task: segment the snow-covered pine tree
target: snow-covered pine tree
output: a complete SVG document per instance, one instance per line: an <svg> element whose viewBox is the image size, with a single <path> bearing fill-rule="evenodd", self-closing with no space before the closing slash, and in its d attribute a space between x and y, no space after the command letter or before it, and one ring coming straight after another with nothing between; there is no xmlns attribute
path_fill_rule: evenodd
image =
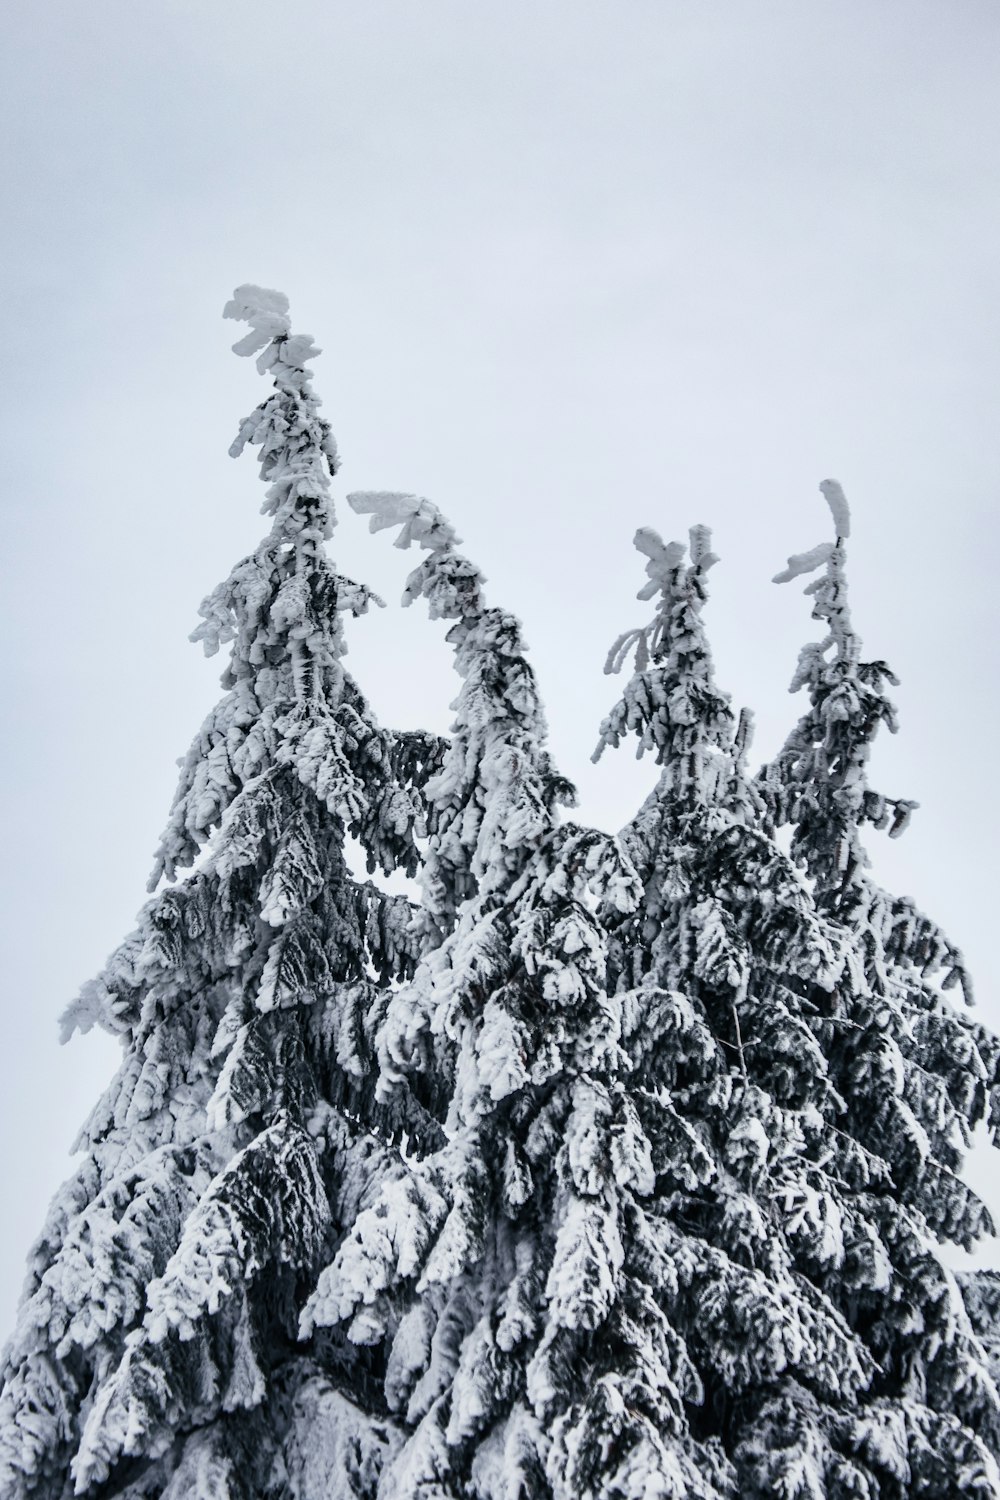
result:
<svg viewBox="0 0 1000 1500"><path fill-rule="evenodd" d="M865 823L900 835L916 804L877 793L868 785L867 766L874 738L882 724L895 732L897 716L884 687L897 681L884 661L864 662L849 612L845 566L851 514L839 483L826 480L820 487L833 515L835 539L791 558L775 582L815 573L805 592L814 598L813 617L826 623L827 635L804 646L791 688L808 690L809 708L759 782L776 826L791 825L791 854L811 882L817 907L845 937L848 966L817 1031L843 1111L838 1123L888 1175L893 1189L871 1196L871 1219L888 1257L887 1284L880 1299L864 1298L858 1310L871 1326L868 1339L880 1367L876 1386L895 1406L903 1423L912 1493L937 1494L970 1482L969 1430L1000 1452L1000 1416L995 1389L985 1375L984 1349L973 1337L953 1278L942 1263L934 1242L952 1242L967 1248L992 1227L984 1206L958 1175L973 1130L990 1112L996 1138L1000 1076L999 1040L950 1004L946 993L958 983L971 1003L971 986L959 951L909 897L893 897L873 880L860 835Z"/></svg>
<svg viewBox="0 0 1000 1500"><path fill-rule="evenodd" d="M661 604L652 626L621 639L608 662L612 670L635 644L636 672L602 731L602 746L633 732L661 763L661 779L624 840L644 884L644 900L614 945L621 985L649 996L632 1055L634 1084L668 1106L701 1152L679 1145L680 1129L654 1141L655 1190L645 1206L644 1268L701 1385L687 1412L692 1438L721 1440L729 1463L719 1493L806 1500L998 1493L1000 1475L991 1452L997 1429L997 1394L951 1278L933 1249L928 1221L912 1211L907 1167L868 1126L903 1093L903 1062L896 1089L886 1071L845 1069L841 1058L868 999L869 934L839 919L810 875L797 869L775 840L767 797L743 773L748 721L735 722L713 679L701 615L711 555L705 531L691 533L691 563L648 531L636 537ZM941 1021L944 1040L922 1057L927 1095L954 1087L970 1124L981 1112L992 1053L975 1051L980 1035L957 1018ZM935 1231L963 1243L984 1221L974 1214L963 1221L932 1219ZM923 1153L930 1169L947 1154L930 1134Z"/></svg>
<svg viewBox="0 0 1000 1500"><path fill-rule="evenodd" d="M654 1181L642 1211L642 1229L626 1246L690 1373L674 1438L714 1480L711 1495L817 1496L838 1493L803 1443L771 1487L758 1487L746 1456L761 1402L784 1388L807 1388L829 1416L854 1403L870 1377L871 1359L818 1284L823 1265L838 1254L844 1227L838 1187L825 1181L817 1139L835 1104L801 996L830 989L844 962L830 927L816 911L805 883L762 827L762 803L743 771L751 727L748 713L736 718L715 682L702 616L708 571L715 561L706 527L690 533L690 563L680 543L663 544L654 531L639 531L635 543L648 559L643 598L660 597L652 623L616 641L606 667L617 671L634 647L636 668L619 703L604 722L597 753L633 734L661 767L658 783L624 838L645 890L641 906L619 934L612 956L620 986L637 996L637 1021L628 1043L632 1090L650 1139ZM682 1496L690 1492L664 1476L659 1493Z"/></svg>
<svg viewBox="0 0 1000 1500"><path fill-rule="evenodd" d="M353 502L430 550L408 587L450 618L462 676L492 690L461 699L455 744L473 745L428 792L454 830L488 785L498 797L494 822L475 814L451 849L472 877L443 944L428 947L414 980L391 1000L379 1042L384 1093L418 1091L430 1071L446 1141L438 1151L408 1151L357 1218L304 1311L303 1334L332 1329L373 1352L394 1426L378 1497L476 1496L478 1500L754 1496L805 1499L946 1494L957 1483L985 1500L1000 1482L985 1437L996 1427L996 1390L949 1277L926 1244L905 1248L931 1258L953 1301L942 1366L956 1371L950 1403L920 1382L940 1352L910 1303L912 1344L925 1361L908 1389L882 1357L909 1287L902 1237L882 1234L907 1214L889 1164L863 1143L834 1081L829 1020L843 988L860 982L854 935L832 917L773 835L767 801L744 771L750 718L735 719L714 681L700 613L712 556L704 527L692 532L690 567L680 546L639 533L659 607L652 625L617 642L610 666L636 645L636 673L603 729L602 745L633 731L660 762L660 781L626 838L629 860L613 839L555 823L540 791L526 795L524 777L542 773L540 713L512 625L506 661L496 661L475 575L432 506L406 497L364 496ZM489 775L491 739L499 764L516 743L515 782ZM506 674L520 683L518 716L503 710Z"/></svg>
<svg viewBox="0 0 1000 1500"><path fill-rule="evenodd" d="M231 642L223 696L183 760L180 784L151 882L169 881L141 912L138 926L67 1014L67 1030L100 1024L122 1039L123 1065L80 1135L81 1165L57 1197L31 1258L17 1329L6 1351L0 1405L0 1489L5 1497L162 1496L167 1500L247 1500L286 1494L338 1352L299 1347L296 1325L326 1244L337 1235L330 1208L363 1191L391 1137L403 1129L416 1142L437 1129L408 1095L380 1102L373 1088L373 1039L392 983L412 972L409 904L351 876L344 839L357 838L372 868L415 870L418 801L411 784L434 766L437 748L422 736L394 738L381 729L343 665L342 612L363 613L370 594L334 571L323 549L334 523L329 481L338 459L306 366L317 352L310 338L292 335L284 296L245 285L225 309L252 329L234 348L274 380L274 393L244 422L232 451L258 446L272 530L203 605L196 633L209 655ZM348 1379L363 1388L367 1368L355 1357Z"/></svg>
<svg viewBox="0 0 1000 1500"><path fill-rule="evenodd" d="M641 1253L629 1249L643 1235L642 1201L653 1191L652 1145L631 1090L625 1040L642 1026L639 998L606 989L610 940L639 899L637 878L615 838L555 820L541 714L515 622L482 606L478 575L459 559L434 508L406 497L366 496L353 503L422 542L431 554L408 585L457 622L451 637L469 693L460 695L454 743L483 746L471 768L463 753L427 795L448 809L465 768L460 805L477 806L476 783L492 793L487 815L473 817L470 867L478 880L444 943L425 954L413 982L393 997L380 1040L381 1090L418 1088L421 1071L446 1056L450 1087L440 1151L409 1154L348 1234L306 1309L302 1331L340 1327L384 1360L386 1402L395 1416L397 1448L378 1489L380 1500L465 1496L493 1500L556 1496L716 1495L726 1459L710 1444L694 1445L683 1412L698 1382L652 1291ZM366 1493L332 1485L335 1497Z"/></svg>
<svg viewBox="0 0 1000 1500"><path fill-rule="evenodd" d="M190 750L154 877L170 881L68 1016L68 1028L103 1024L123 1039L124 1065L82 1134L83 1165L57 1199L35 1251L0 1394L0 1478L13 1500L182 1500L899 1500L999 1495L995 1277L965 1279L965 1303L933 1240L970 1244L988 1220L958 1175L963 1144L997 1092L1000 1043L952 1009L942 991L963 973L960 956L932 923L870 880L858 830L910 812L870 792L864 773L873 731L891 718L884 664L863 664L847 611L843 568L847 502L827 484L838 540L790 562L787 577L823 567L812 593L831 634L801 659L811 708L774 763L753 781L744 769L751 725L716 687L701 615L712 556L707 529L692 530L689 550L640 531L655 619L615 643L610 670L636 652L635 672L602 728L601 748L634 733L659 764L658 784L621 840L558 819L572 792L548 758L544 717L516 619L485 604L482 579L433 505L410 496L358 495L351 504L428 551L406 588L448 621L461 683L451 741L383 732L342 665L341 611L363 612L371 596L334 572L325 555L335 450L306 371L312 340L292 337L283 296L244 286L226 310L253 330L238 344L276 384L233 445L259 444L273 530L203 607L205 649L233 644L224 697ZM382 870L423 868L421 908L352 877L344 852L349 835Z"/></svg>

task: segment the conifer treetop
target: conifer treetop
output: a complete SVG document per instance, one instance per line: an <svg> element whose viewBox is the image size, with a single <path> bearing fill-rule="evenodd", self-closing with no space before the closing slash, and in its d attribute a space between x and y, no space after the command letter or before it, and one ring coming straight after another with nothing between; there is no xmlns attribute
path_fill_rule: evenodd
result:
<svg viewBox="0 0 1000 1500"><path fill-rule="evenodd" d="M339 456L331 428L317 413L322 403L311 387L312 377L305 364L322 353L310 335L292 335L288 299L280 292L247 284L238 288L224 307L224 317L249 323L251 331L233 345L233 352L247 358L257 353L256 366L261 375L271 375L276 391L244 420L228 453L239 458L248 442L261 445L261 477L270 483L261 512L275 515L274 530L290 528L292 532L316 528L326 540L336 524L328 482L339 466ZM312 505L297 503L311 498Z"/></svg>
<svg viewBox="0 0 1000 1500"><path fill-rule="evenodd" d="M305 362L322 353L310 335L292 336L289 299L282 292L246 283L237 288L223 310L224 317L249 323L251 331L232 345L234 354L247 357L258 354L257 367L261 375L273 370L276 383L298 387L309 377L305 371Z"/></svg>
<svg viewBox="0 0 1000 1500"><path fill-rule="evenodd" d="M845 541L850 533L850 515L841 485L830 479L819 485L833 516L836 539L791 557L774 581L780 583L815 573L803 592L813 598L813 617L827 624L824 639L805 643L789 691L807 689L809 706L773 760L759 771L758 782L775 825L792 825L791 856L815 883L817 898L824 909L860 926L887 926L889 946L900 963L905 953L922 976L944 968L943 989L960 982L967 1002L972 1003L972 986L961 953L935 923L918 911L910 897L891 897L872 880L861 830L867 824L898 838L919 804L914 800L886 796L870 787L867 774L872 744L882 724L895 734L898 724L896 709L886 690L899 682L885 661L861 659L861 639L854 627L849 609Z"/></svg>
<svg viewBox="0 0 1000 1500"><path fill-rule="evenodd" d="M824 568L824 573L805 587L804 593L815 596L814 617L827 620L831 629L828 639L819 644L810 643L804 650L790 690L794 691L808 679L808 670L816 656L824 656L832 645L839 661L858 662L860 655L861 640L853 628L849 610L846 571L846 552L843 544L850 535L850 511L841 485L836 480L824 480L819 487L830 508L835 530L835 542L826 541L803 553L790 556L784 569L775 575L772 581L781 584ZM895 730L894 718L889 725Z"/></svg>
<svg viewBox="0 0 1000 1500"><path fill-rule="evenodd" d="M669 631L671 608L677 603L687 581L683 568L686 545L676 541L665 544L657 531L649 526L636 530L633 545L647 558L646 571L648 580L637 593L638 600L647 601L661 595L654 618L647 626L624 632L616 639L607 656L604 669L606 675L618 674L632 648L636 651L635 671L643 672L651 662L661 660ZM711 531L707 526L699 525L690 529L691 572L703 576L719 559L711 549ZM701 610L705 596L703 591L689 601L697 612ZM593 755L595 762L607 747L603 741ZM649 747L643 742L639 742L638 757Z"/></svg>
<svg viewBox="0 0 1000 1500"><path fill-rule="evenodd" d="M330 484L339 462L334 435L322 415L306 364L320 352L310 336L291 334L287 298L281 293L245 284L225 306L224 315L250 324L251 331L232 347L245 358L257 353L257 370L273 379L275 389L241 424L229 454L237 458L249 443L259 449L260 473L267 487L261 510L273 518L269 534L200 605L201 622L190 636L211 656L232 642L222 684L229 692L203 726L184 763L178 792L148 887L153 891L163 875L172 880L179 868L193 863L242 787L279 759L293 758L302 781L311 783L335 807L354 832L364 812L360 795L339 795L344 786L340 741L346 726L333 723L329 715L351 710L344 700L355 696L339 662L346 651L340 613L362 614L379 596L337 573L323 550L336 522ZM362 739L376 733L372 720Z"/></svg>
<svg viewBox="0 0 1000 1500"><path fill-rule="evenodd" d="M608 746L617 747L628 734L637 736L637 758L651 750L662 769L660 789L697 803L708 797L719 778L731 774L734 755L742 755L750 720L742 722L738 745L728 696L716 687L710 650L701 614L707 598L706 575L718 560L711 548L711 530L704 525L690 527L688 547L677 541L666 544L653 528L642 528L635 534L634 545L646 558L647 583L637 593L641 600L658 599L655 616L647 625L621 634L611 647L604 667L607 674L619 672L634 649L634 670L620 700L603 722L593 760L598 760Z"/></svg>
<svg viewBox="0 0 1000 1500"><path fill-rule="evenodd" d="M486 605L483 573L457 550L460 539L435 504L419 496L389 492L356 492L346 497L354 512L369 515L371 531L400 527L395 546L405 549L415 542L429 554L408 577L402 601L407 606L424 596L431 617L455 621L448 634L463 685L454 705L453 738L440 773L425 788L433 821L433 838L423 879L427 909L442 933L452 925L460 902L478 886L503 880L551 825L554 804L575 802L575 790L556 771L546 748L547 725L534 674L526 658L520 622L506 610Z"/></svg>
<svg viewBox="0 0 1000 1500"><path fill-rule="evenodd" d="M850 536L850 511L842 488L836 480L824 480L819 487L833 516L835 538L791 557L773 581L783 583L816 573L803 591L813 598L813 617L827 624L827 636L803 646L789 691L807 688L812 706L789 736L774 762L761 773L763 785L774 805L779 821L793 821L801 825L792 842L810 873L831 885L846 889L868 862L858 831L864 822L888 829L890 838L902 834L918 804L913 800L881 796L868 787L867 768L872 743L881 723L894 734L899 726L895 706L887 696L883 684L898 685L898 680L884 661L861 662L861 640L852 622L848 598L845 540ZM821 807L822 832L815 820ZM806 819L807 804L815 811Z"/></svg>

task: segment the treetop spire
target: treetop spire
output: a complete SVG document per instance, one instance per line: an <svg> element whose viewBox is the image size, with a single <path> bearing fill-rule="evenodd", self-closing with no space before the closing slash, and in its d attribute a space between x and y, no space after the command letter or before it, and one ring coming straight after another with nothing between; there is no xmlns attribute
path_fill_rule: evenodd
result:
<svg viewBox="0 0 1000 1500"><path fill-rule="evenodd" d="M243 357L258 352L257 368L274 379L274 391L243 420L229 454L238 458L248 443L259 448L260 473L267 486L261 512L273 516L270 532L199 605L202 621L190 635L210 656L231 643L230 659L221 681L228 692L206 721L183 764L180 785L149 884L152 891L164 874L172 881L179 867L192 864L236 797L265 772L289 763L355 834L367 818L373 833L389 802L369 801L360 788L378 759L389 776L389 741L360 704L340 662L346 648L340 616L345 610L360 616L379 596L337 573L323 547L336 522L330 481L338 466L337 447L304 364L318 353L310 336L292 336L287 299L281 292L244 285L225 306L224 315L250 324L251 331L233 347Z"/></svg>
<svg viewBox="0 0 1000 1500"><path fill-rule="evenodd" d="M786 567L773 577L773 583L784 583L823 569L822 573L805 587L804 592L815 597L813 617L829 622L830 635L821 643L807 643L800 656L798 667L790 688L792 693L809 680L817 661L824 659L832 646L835 650L835 659L842 663L857 663L860 659L861 639L853 628L849 608L845 540L850 536L850 511L841 485L836 480L825 480L819 486L833 517L836 540L823 542L808 551L790 556ZM885 718L891 731L895 731L894 709ZM895 685L896 679L887 670L884 675Z"/></svg>
<svg viewBox="0 0 1000 1500"><path fill-rule="evenodd" d="M256 353L258 372L272 377L276 390L243 421L228 453L238 458L248 443L260 447L261 476L269 486L261 510L274 516L271 541L309 540L311 550L331 536L336 520L329 484L339 467L339 453L330 425L318 414L322 402L312 388L312 375L305 365L321 352L310 335L292 335L288 298L280 292L247 284L238 288L224 307L223 316L249 323L251 331L232 346L235 353L246 358Z"/></svg>
<svg viewBox="0 0 1000 1500"><path fill-rule="evenodd" d="M310 335L291 336L290 302L283 292L245 283L237 288L223 310L224 317L249 323L251 330L232 346L234 353L247 358L258 353L257 368L262 375L273 369L275 381L286 381L297 372L304 375L305 362L322 353Z"/></svg>
<svg viewBox="0 0 1000 1500"><path fill-rule="evenodd" d="M781 584L815 572L803 591L813 598L812 618L826 622L829 631L823 640L806 642L801 651L789 691L807 688L811 705L771 764L761 769L760 780L777 823L793 822L792 855L840 902L869 861L860 841L860 825L889 826L890 838L901 834L918 804L910 799L884 797L868 788L867 770L871 746L880 724L896 732L896 711L884 688L899 681L884 661L862 662L862 642L853 625L849 609L845 539L850 535L850 512L840 483L828 479L819 486L833 517L836 539L791 557L773 581Z"/></svg>
<svg viewBox="0 0 1000 1500"><path fill-rule="evenodd" d="M505 879L553 824L555 804L573 805L575 790L558 773L546 748L547 726L533 670L528 661L519 621L508 611L486 604L483 573L457 549L460 539L434 502L411 494L360 492L347 495L348 503L357 514L369 514L371 531L400 527L395 546L405 549L415 542L428 554L408 577L402 600L405 606L424 596L432 618L454 621L447 635L463 687L452 706L456 713L451 742L440 771L426 786L432 840L423 871L426 907L442 934L450 930L461 904L481 882L488 888Z"/></svg>
<svg viewBox="0 0 1000 1500"><path fill-rule="evenodd" d="M653 528L640 528L633 543L646 558L647 581L637 594L644 601L660 596L653 619L647 625L624 632L611 647L605 665L606 674L618 673L634 648L634 671L619 701L601 724L599 743L592 757L595 762L609 745L617 747L626 735L638 737L637 757L652 750L673 790L699 795L709 762L729 763L733 745L733 718L728 695L718 691L701 613L707 598L705 575L718 559L711 549L711 530L698 524L689 530L689 547L677 541L666 544Z"/></svg>

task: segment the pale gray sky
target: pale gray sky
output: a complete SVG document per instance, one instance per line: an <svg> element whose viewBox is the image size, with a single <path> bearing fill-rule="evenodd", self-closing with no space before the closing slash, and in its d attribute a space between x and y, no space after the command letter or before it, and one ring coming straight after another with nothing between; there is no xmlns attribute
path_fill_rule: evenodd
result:
<svg viewBox="0 0 1000 1500"><path fill-rule="evenodd" d="M721 559L709 614L721 683L758 710L760 756L773 749L801 707L785 693L799 646L814 628L800 593L768 583L787 555L827 536L819 480L840 478L855 512L851 564L855 617L868 648L898 670L902 733L878 752L877 784L924 804L903 841L873 850L881 877L915 896L968 950L986 1019L1000 1024L996 939L997 547L1000 258L1000 14L993 0L887 3L870 0L538 0L263 4L40 0L7 16L0 85L3 261L8 289L7 389L0 413L5 461L3 993L0 1324L8 1326L25 1251L68 1164L68 1145L112 1068L111 1045L94 1036L57 1048L56 1015L132 924L181 755L216 693L218 669L186 642L200 598L262 534L255 464L225 456L239 419L265 394L252 366L227 352L237 330L218 316L233 286L249 279L288 292L296 325L324 346L315 377L345 457L340 488L416 489L442 506L490 577L492 596L525 619L561 766L581 784L583 818L617 827L649 788L653 770L623 754L589 767L597 725L616 691L600 672L610 639L644 617L636 525L679 536L696 520L712 525ZM390 610L352 627L350 664L386 721L446 727L453 684L440 630L395 608L408 561L343 509L336 555L390 598ZM992 1193L991 1159L976 1171Z"/></svg>

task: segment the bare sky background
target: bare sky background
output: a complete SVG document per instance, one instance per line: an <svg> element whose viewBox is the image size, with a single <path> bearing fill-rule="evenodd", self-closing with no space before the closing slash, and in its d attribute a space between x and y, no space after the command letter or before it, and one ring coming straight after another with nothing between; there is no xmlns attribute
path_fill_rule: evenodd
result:
<svg viewBox="0 0 1000 1500"><path fill-rule="evenodd" d="M579 781L583 819L619 827L652 785L653 767L622 753L589 766L598 723L618 689L600 671L610 640L645 617L634 528L652 524L668 538L703 520L721 556L708 617L721 684L758 711L758 758L774 750L802 707L785 692L800 644L816 630L799 590L768 582L787 557L830 534L818 481L838 477L852 502L851 577L855 618L868 649L898 670L902 734L878 747L875 784L923 803L907 836L872 846L880 879L915 896L967 949L987 1022L1000 1026L997 944L997 550L1000 257L1000 14L993 0L896 4L870 0L553 0L261 3L42 0L7 15L0 84L6 390L0 410L6 475L3 562L3 1045L0 1051L0 1325L9 1325L27 1247L69 1162L69 1145L114 1067L116 1046L92 1035L58 1049L56 1016L132 925L182 753L217 693L218 667L185 641L200 599L263 534L256 464L225 455L239 420L267 391L251 364L228 353L237 329L218 316L234 285L248 279L288 292L296 328L324 346L315 377L345 457L339 488L404 488L430 495L454 521L500 602L524 618L561 768ZM391 607L351 626L349 664L386 722L446 729L454 685L440 629L395 608L409 564L343 508L334 549L344 568L383 591ZM1000 1206L996 1160L977 1152L973 1180Z"/></svg>

